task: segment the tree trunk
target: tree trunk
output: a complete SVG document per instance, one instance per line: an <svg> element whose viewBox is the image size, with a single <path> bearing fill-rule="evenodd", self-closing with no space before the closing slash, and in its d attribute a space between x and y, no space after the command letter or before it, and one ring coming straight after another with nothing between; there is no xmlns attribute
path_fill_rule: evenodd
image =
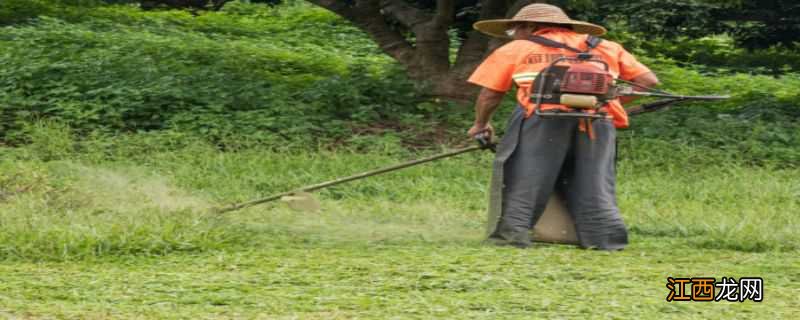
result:
<svg viewBox="0 0 800 320"><path fill-rule="evenodd" d="M434 12L417 8L402 0L356 0L347 2L334 0L308 0L335 13L350 21L369 35L383 51L405 67L409 76L413 79L427 84L431 95L441 98L461 102L469 102L474 99L479 88L465 81L485 57L488 51L502 44L501 40L491 40L486 36L476 31L469 31L458 49L455 61L450 62L450 38L448 34L455 18L455 0L437 0ZM481 0L479 19L495 19L513 15L523 4L545 1L515 0ZM414 34L414 40L410 41L392 25L398 24L404 29ZM515 12L509 12L513 7Z"/></svg>

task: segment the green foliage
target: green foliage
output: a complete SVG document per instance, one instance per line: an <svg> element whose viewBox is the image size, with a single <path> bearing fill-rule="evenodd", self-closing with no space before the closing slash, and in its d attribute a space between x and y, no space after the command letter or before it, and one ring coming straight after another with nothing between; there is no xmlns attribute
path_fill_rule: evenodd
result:
<svg viewBox="0 0 800 320"><path fill-rule="evenodd" d="M42 0L4 0L0 2L0 26L14 24L24 22L43 14L49 12L50 7Z"/></svg>
<svg viewBox="0 0 800 320"><path fill-rule="evenodd" d="M180 11L145 12L129 6L64 7L30 24L4 27L0 40L0 138L7 144L31 143L30 123L39 119L55 119L71 128L75 136L161 131L200 136L221 148L241 150L260 144L274 149L348 145L366 149L377 146L400 144L417 147L463 140L463 130L471 124L471 108L438 102L418 95L412 82L360 31L327 11L301 3L270 7L237 2L226 5L223 11L196 16ZM749 75L755 73L793 70L796 53L788 49L748 52L735 48L729 38L718 37L681 41L647 41L639 35L617 27L610 37L634 48L638 56L658 73L666 89L681 94L732 94L732 100L684 107L635 120L630 134L730 151L747 163L783 162L787 166L797 165L796 134L798 76L789 72L778 78ZM494 121L500 130L514 103L509 99ZM770 69L745 69L749 65ZM51 158L60 158L55 148ZM686 63L703 63L695 67Z"/></svg>
<svg viewBox="0 0 800 320"><path fill-rule="evenodd" d="M663 38L672 39L682 37L699 38L724 33L731 34L738 44L749 49L768 48L777 45L788 47L794 47L797 41L795 35L800 29L800 4L793 0L755 1L721 0L680 0L674 1L640 0L638 1L594 1L594 5L579 12L579 16L595 22L611 25L625 24L628 30L650 39Z"/></svg>
<svg viewBox="0 0 800 320"><path fill-rule="evenodd" d="M194 17L184 12L143 13L127 7L99 8L91 11L92 20L81 17L84 12L68 11L59 13L63 19L43 18L34 26L9 27L0 39L4 46L0 70L0 101L4 123L2 134L6 140L22 141L21 130L25 121L42 117L58 118L83 133L93 130L134 131L176 128L200 133L218 141L232 135L257 137L275 144L286 137L333 139L344 136L353 127L384 119L395 119L406 113L415 113L417 101L412 84L402 77L403 71L385 67L388 59L374 55L377 49L350 26L344 25L328 12L303 6L277 9L240 5L228 7L229 12ZM319 29L327 30L324 38L316 34ZM308 27L295 28L300 23Z"/></svg>
<svg viewBox="0 0 800 320"><path fill-rule="evenodd" d="M800 145L800 95L794 88L800 85L800 77L796 74L790 74L777 78L740 74L726 76L718 75L707 76L697 71L678 67L670 60L645 58L648 64L652 65L664 84L663 88L668 91L685 94L731 94L733 98L718 102L685 103L670 110L650 114L632 119L631 128L621 135L629 139L648 138L659 139L680 145L686 144L707 149L703 154L724 153L727 158L754 164L772 163L777 165L795 167L800 166L800 155L796 146Z"/></svg>
<svg viewBox="0 0 800 320"><path fill-rule="evenodd" d="M82 14L104 3L104 0L4 0L0 2L0 27L27 22L40 16L58 15L67 12L78 13Z"/></svg>
<svg viewBox="0 0 800 320"><path fill-rule="evenodd" d="M666 1L648 0L619 2L609 1L601 2L598 6L601 21L615 20L624 21L631 30L651 37L662 36L668 38L676 38L680 36L700 37L718 33L723 31L723 22L714 16L714 10L718 10L727 6L719 3L710 3L706 1L690 0ZM601 12L606 14L602 16Z"/></svg>
<svg viewBox="0 0 800 320"><path fill-rule="evenodd" d="M735 25L731 32L740 44L747 48L766 48L776 44L794 47L798 46L796 34L800 31L800 3L793 0L774 0L770 1L742 1L739 10L735 10L733 16L744 22Z"/></svg>
<svg viewBox="0 0 800 320"><path fill-rule="evenodd" d="M757 50L746 50L735 46L731 38L722 36L697 39L680 38L668 40L660 39L655 39L641 43L640 48L649 54L665 56L683 63L687 66L699 68L708 73L724 73L737 72L741 73L778 75L800 71L800 52L782 46L778 46Z"/></svg>

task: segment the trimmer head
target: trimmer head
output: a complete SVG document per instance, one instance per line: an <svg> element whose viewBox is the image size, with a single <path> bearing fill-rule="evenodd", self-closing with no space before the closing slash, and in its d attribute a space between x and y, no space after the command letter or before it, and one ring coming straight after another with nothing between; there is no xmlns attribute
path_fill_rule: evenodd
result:
<svg viewBox="0 0 800 320"><path fill-rule="evenodd" d="M321 207L319 202L311 193L305 192L296 192L290 195L281 197L281 201L286 203L291 209L299 211L314 212L319 211Z"/></svg>

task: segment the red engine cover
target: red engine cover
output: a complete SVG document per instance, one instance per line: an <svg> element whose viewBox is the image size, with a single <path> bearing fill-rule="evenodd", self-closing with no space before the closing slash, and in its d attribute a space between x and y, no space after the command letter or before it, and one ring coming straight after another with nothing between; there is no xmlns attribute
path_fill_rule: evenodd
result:
<svg viewBox="0 0 800 320"><path fill-rule="evenodd" d="M568 93L577 93L599 95L605 95L608 91L612 83L613 79L611 75L601 67L591 63L583 63L573 65L568 69L560 86L560 91Z"/></svg>

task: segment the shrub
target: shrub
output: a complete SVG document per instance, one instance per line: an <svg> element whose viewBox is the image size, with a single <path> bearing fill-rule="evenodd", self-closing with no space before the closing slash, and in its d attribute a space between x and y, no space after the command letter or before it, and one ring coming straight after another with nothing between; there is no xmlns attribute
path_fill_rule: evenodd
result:
<svg viewBox="0 0 800 320"><path fill-rule="evenodd" d="M0 37L0 140L6 144L30 143L25 127L32 121L50 118L70 127L74 135L133 133L156 131L180 132L203 137L219 147L238 149L257 144L276 148L350 144L366 146L369 134L396 137L408 146L428 146L433 143L464 142L463 133L473 117L471 109L420 96L403 71L378 49L366 35L328 11L298 2L272 7L234 3L223 10L194 16L184 11L145 12L131 6L60 7L32 23L5 27ZM640 48L639 57L656 71L667 90L687 94L730 94L734 97L726 101L696 104L636 120L629 134L732 150L753 162L762 157L796 162L796 127L799 99L800 75L788 72L777 78L740 73L733 68L724 72L709 67L691 68L680 62L707 56L714 63L742 55L723 38L703 39L688 43L644 43L636 35L618 29L611 37ZM718 48L706 56L700 48L676 59L668 58L699 42L701 48ZM502 131L503 118L514 103L509 99L494 121ZM662 56L647 54L654 48L666 48Z"/></svg>
<svg viewBox="0 0 800 320"><path fill-rule="evenodd" d="M4 0L0 2L0 26L16 24L27 21L38 16L49 12L49 8L45 2L41 0Z"/></svg>

